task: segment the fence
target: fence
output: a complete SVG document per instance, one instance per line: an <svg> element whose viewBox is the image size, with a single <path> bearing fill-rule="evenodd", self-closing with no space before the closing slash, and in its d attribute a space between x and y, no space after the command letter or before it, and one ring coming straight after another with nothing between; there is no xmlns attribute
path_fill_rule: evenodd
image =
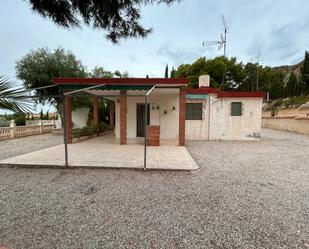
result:
<svg viewBox="0 0 309 249"><path fill-rule="evenodd" d="M16 126L15 122L12 119L10 126L11 127L0 127L0 140L12 139L22 137L34 135L43 134L52 132L55 126L54 124L43 124L42 122L38 125L20 126Z"/></svg>
<svg viewBox="0 0 309 249"><path fill-rule="evenodd" d="M26 126L31 126L40 125L42 123L44 125L52 125L54 124L56 120L26 120Z"/></svg>
<svg viewBox="0 0 309 249"><path fill-rule="evenodd" d="M305 116L276 116L274 117L263 117L262 120L262 126L265 128L275 129L278 130L294 132L309 135L309 117Z"/></svg>

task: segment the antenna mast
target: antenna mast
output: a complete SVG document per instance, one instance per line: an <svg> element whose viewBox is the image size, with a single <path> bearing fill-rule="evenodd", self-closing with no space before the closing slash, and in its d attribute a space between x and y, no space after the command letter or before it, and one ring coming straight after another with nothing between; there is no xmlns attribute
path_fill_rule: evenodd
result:
<svg viewBox="0 0 309 249"><path fill-rule="evenodd" d="M223 35L221 32L220 37L220 41L203 41L202 44L204 46L209 46L218 45L218 50L221 50L223 46L223 56L226 57L227 38L228 28L226 24L224 16L222 14L222 20L224 31Z"/></svg>

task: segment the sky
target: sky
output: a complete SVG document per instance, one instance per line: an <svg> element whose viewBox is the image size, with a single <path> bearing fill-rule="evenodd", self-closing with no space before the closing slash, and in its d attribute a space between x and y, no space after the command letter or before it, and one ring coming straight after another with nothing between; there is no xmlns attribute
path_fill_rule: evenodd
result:
<svg viewBox="0 0 309 249"><path fill-rule="evenodd" d="M263 65L275 66L298 63L303 59L304 51L309 49L309 18L308 13L309 1L301 0L288 1L284 0L261 0L257 1L239 0L223 0L219 1L201 0L183 0L169 6L156 4L142 7L141 11L142 17L141 22L145 27L153 28L153 32L147 38L122 40L117 46L106 39L104 31L100 31L87 27L71 29L61 28L48 19L45 19L31 11L27 1L21 0L12 0L8 1L1 1L0 6L0 74L15 80L15 63L31 50L43 47L54 49L58 47L71 50L82 63L90 70L97 66L102 66L107 70L113 71L117 70L126 71L133 77L145 77L148 73L149 77L164 77L164 70L167 63L170 68L185 63L191 63L201 56L211 58L222 55L223 51L213 47L202 47L202 41L213 40L218 40L223 30L221 15L225 16L228 28L227 45L227 56L235 57L242 62L255 61L258 54L261 53L261 61Z"/></svg>

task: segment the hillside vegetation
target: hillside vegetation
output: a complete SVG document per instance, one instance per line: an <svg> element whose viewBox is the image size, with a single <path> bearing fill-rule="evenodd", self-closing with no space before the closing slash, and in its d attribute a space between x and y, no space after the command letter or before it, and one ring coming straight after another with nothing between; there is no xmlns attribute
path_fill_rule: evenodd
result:
<svg viewBox="0 0 309 249"><path fill-rule="evenodd" d="M309 94L309 55L306 50L304 60L296 65L290 66L273 67L259 65L258 63L249 63L245 64L236 60L236 58L217 57L213 59L200 58L191 64L182 64L176 69L172 69L170 77L184 77L189 79L189 87L196 88L198 87L198 77L201 75L206 74L210 75L210 86L220 88L224 90L235 91L260 91L269 92L270 99L281 99L290 98L286 102L286 104L299 104L306 100L305 95ZM165 77L167 77L167 70L165 70Z"/></svg>

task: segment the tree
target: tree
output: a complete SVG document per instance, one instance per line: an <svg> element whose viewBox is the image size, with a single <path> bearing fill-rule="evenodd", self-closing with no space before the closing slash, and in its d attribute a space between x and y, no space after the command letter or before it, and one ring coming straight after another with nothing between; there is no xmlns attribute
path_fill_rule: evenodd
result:
<svg viewBox="0 0 309 249"><path fill-rule="evenodd" d="M45 117L46 120L49 120L49 111L47 111Z"/></svg>
<svg viewBox="0 0 309 249"><path fill-rule="evenodd" d="M122 78L128 78L129 76L128 72L127 71L121 72L118 70L117 69L114 73L114 75L119 77Z"/></svg>
<svg viewBox="0 0 309 249"><path fill-rule="evenodd" d="M242 63L237 63L236 58L228 58L222 56L209 60L204 57L200 58L191 64L183 64L178 67L175 73L175 77L184 77L188 78L189 82L188 86L194 88L198 87L198 79L200 75L207 74L210 76L210 86L215 87L220 87L225 90L230 89L234 89L238 87L245 78L245 72Z"/></svg>
<svg viewBox="0 0 309 249"><path fill-rule="evenodd" d="M165 68L165 78L168 78L169 74L168 63Z"/></svg>
<svg viewBox="0 0 309 249"><path fill-rule="evenodd" d="M289 79L286 85L286 94L288 97L292 97L296 96L296 92L298 87L298 80L294 72L291 72L290 77L289 75Z"/></svg>
<svg viewBox="0 0 309 249"><path fill-rule="evenodd" d="M15 82L12 81L7 78L0 76L0 109L3 110L11 111L17 113L24 113L32 109L31 106L31 101L29 97L28 92L24 88L20 86Z"/></svg>
<svg viewBox="0 0 309 249"><path fill-rule="evenodd" d="M170 4L177 0L129 0L125 1L119 0L106 1L98 0L85 1L69 0L45 1L47 0L29 0L28 2L32 10L45 18L49 18L56 24L66 28L80 27L82 23L88 26L92 26L94 29L105 30L107 33L106 37L114 43L118 42L120 38L139 37L145 37L153 30L145 28L139 23L140 19L140 9L142 5L154 4L155 3L159 4L161 3Z"/></svg>
<svg viewBox="0 0 309 249"><path fill-rule="evenodd" d="M56 77L86 77L87 75L84 67L80 61L75 56L72 52L59 48L52 51L46 48L38 48L40 49L34 50L27 54L20 60L16 64L16 73L18 78L23 81L24 86L28 89L50 86L52 85L52 79ZM63 114L63 98L59 97L61 94L59 87L53 85L53 87L42 89L38 89L34 90L35 102L43 104L48 103L55 104L59 114Z"/></svg>
<svg viewBox="0 0 309 249"><path fill-rule="evenodd" d="M272 72L270 88L269 90L270 96L273 99L280 98L284 97L284 89L283 80L284 76L282 72L278 71L274 71Z"/></svg>
<svg viewBox="0 0 309 249"><path fill-rule="evenodd" d="M113 73L109 71L105 71L103 67L97 66L89 73L90 77L99 78L113 78L114 76L114 74Z"/></svg>
<svg viewBox="0 0 309 249"><path fill-rule="evenodd" d="M303 65L301 69L301 80L303 85L303 89L305 93L309 93L309 54L307 50L305 53L305 57Z"/></svg>
<svg viewBox="0 0 309 249"><path fill-rule="evenodd" d="M172 69L170 73L170 78L175 78L175 73L176 71L174 67L172 67Z"/></svg>
<svg viewBox="0 0 309 249"><path fill-rule="evenodd" d="M44 118L43 108L40 112L40 120L43 120Z"/></svg>

